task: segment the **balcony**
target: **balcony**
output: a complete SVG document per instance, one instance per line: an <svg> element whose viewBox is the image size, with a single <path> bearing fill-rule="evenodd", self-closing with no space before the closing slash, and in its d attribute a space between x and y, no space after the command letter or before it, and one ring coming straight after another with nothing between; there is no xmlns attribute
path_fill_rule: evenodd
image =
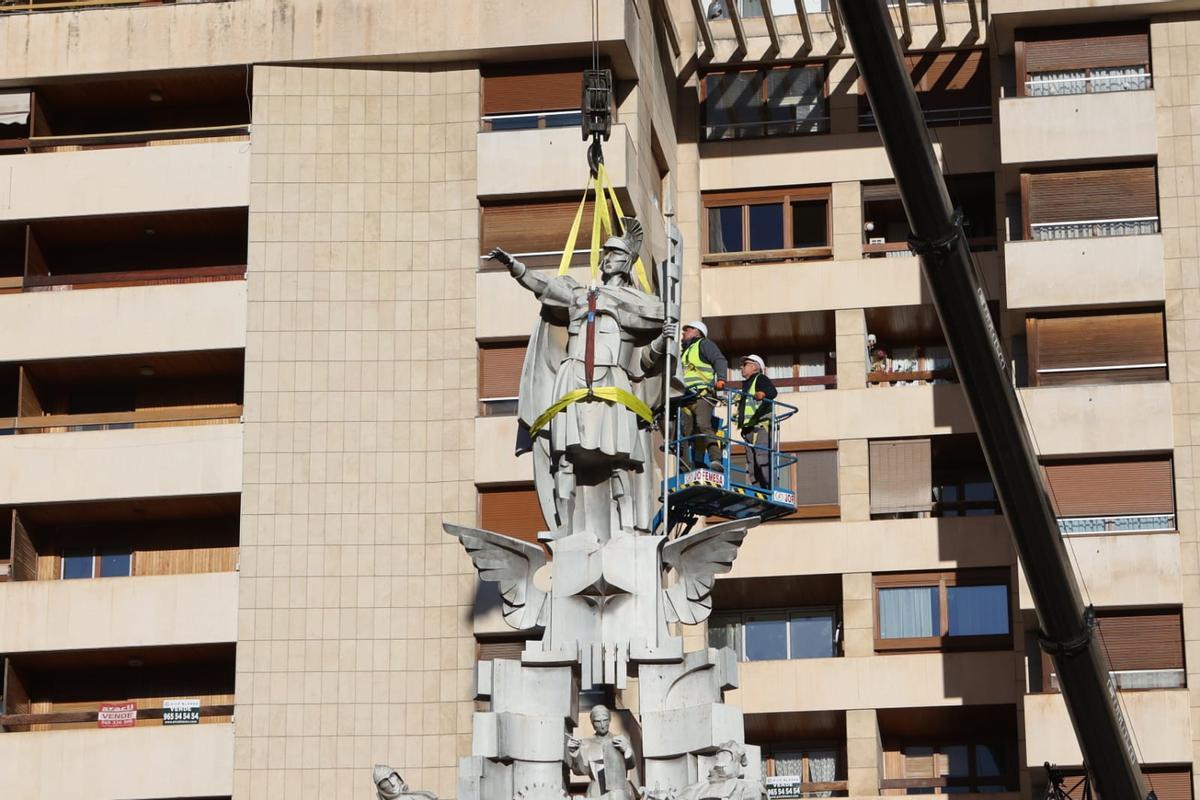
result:
<svg viewBox="0 0 1200 800"><path fill-rule="evenodd" d="M178 284L97 289L86 291L55 291L0 294L0 314L7 330L21 334L0 338L0 361L13 362L144 353L150 348L157 353L236 349L245 348L247 287L243 280L189 284ZM61 324L69 318L71 325Z"/></svg>
<svg viewBox="0 0 1200 800"><path fill-rule="evenodd" d="M1144 763L1159 764L1190 763L1192 758L1191 747L1191 725L1188 689L1120 692L1120 699L1131 734L1138 743L1138 755ZM1060 693L1026 695L1024 699L1024 727L1026 739L1026 766L1039 767L1046 762L1066 767L1082 765L1082 759L1065 704Z"/></svg>
<svg viewBox="0 0 1200 800"><path fill-rule="evenodd" d="M474 450L475 454L475 483L483 485L533 481L532 458L528 453L519 457L513 454L517 427L516 416L492 416L476 418L475 423Z"/></svg>
<svg viewBox="0 0 1200 800"><path fill-rule="evenodd" d="M156 147L101 149L84 151L40 153L5 156L0 164L0 175L7 173L7 180L0 180L0 220L22 220L42 218L154 212L164 210L246 207L250 199L250 149L244 141L220 141Z"/></svg>
<svg viewBox="0 0 1200 800"><path fill-rule="evenodd" d="M89 796L117 798L226 797L233 795L234 730L232 725L184 725L167 731L161 727L140 727L118 730L96 729L34 732L0 736L0 771L5 772L5 797L11 800L39 800L61 792L67 773L85 776Z"/></svg>
<svg viewBox="0 0 1200 800"><path fill-rule="evenodd" d="M1089 239L1008 242L1005 247L1006 290L1007 306L1012 309L1052 308L1079 305L1162 303L1165 297L1162 235L1153 234Z"/></svg>
<svg viewBox="0 0 1200 800"><path fill-rule="evenodd" d="M85 650L90 648L145 647L237 641L237 573L227 572L86 580L9 582L0 587L0 613L6 652L10 654L42 651Z"/></svg>
<svg viewBox="0 0 1200 800"><path fill-rule="evenodd" d="M1119 607L1163 605L1177 605L1183 601L1183 583L1179 538L1175 531L1077 537L1068 542L1073 569L1081 584L1088 587L1089 602L1101 607ZM1020 603L1023 610L1033 610L1034 606L1023 570L1020 574Z"/></svg>
<svg viewBox="0 0 1200 800"><path fill-rule="evenodd" d="M206 425L38 434L29 436L0 436L0 505L9 505L146 497L228 494L241 492L242 452L242 427L238 424Z"/></svg>
<svg viewBox="0 0 1200 800"><path fill-rule="evenodd" d="M1077 93L1000 99L1000 126L1001 160L1003 164L1032 164L1042 162L1108 158L1114 159L1153 156L1158 152L1154 91L1109 91L1101 93ZM1092 86L1091 79L1082 78L1076 81L1080 87ZM1063 87L1063 91L1073 91L1075 87Z"/></svg>
<svg viewBox="0 0 1200 800"><path fill-rule="evenodd" d="M1041 387L1019 390L1026 416L1039 453L1044 456L1136 452L1170 451L1173 446L1172 414L1170 383L1160 382ZM1128 423L1133 419L1139 420L1135 426Z"/></svg>
<svg viewBox="0 0 1200 800"><path fill-rule="evenodd" d="M581 178L586 178L586 152L588 143L581 139L578 127L487 131L478 134L478 166L477 193L480 198L542 194L565 194L580 197ZM604 152L606 169L615 189L628 189L630 195L634 194L631 182L636 183L637 155L629 131L625 125L615 124Z"/></svg>

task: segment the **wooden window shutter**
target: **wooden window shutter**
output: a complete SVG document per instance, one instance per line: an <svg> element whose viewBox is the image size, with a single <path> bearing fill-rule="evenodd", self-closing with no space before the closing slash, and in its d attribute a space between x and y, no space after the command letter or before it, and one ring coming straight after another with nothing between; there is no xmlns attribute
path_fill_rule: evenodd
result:
<svg viewBox="0 0 1200 800"><path fill-rule="evenodd" d="M991 106L991 87L988 57L984 50L961 50L914 54L906 57L914 86L919 94L921 107L926 110L938 109Z"/></svg>
<svg viewBox="0 0 1200 800"><path fill-rule="evenodd" d="M1149 36L1145 29L1131 29L1127 26L1104 29L1082 27L1078 29L1052 29L1018 32L1017 38L1024 43L1026 73L1032 73L1077 70L1092 68L1141 66L1150 64Z"/></svg>
<svg viewBox="0 0 1200 800"><path fill-rule="evenodd" d="M485 344L479 347L479 399L493 399L518 397L520 378L527 345L526 341L515 343Z"/></svg>
<svg viewBox="0 0 1200 800"><path fill-rule="evenodd" d="M575 110L580 109L582 97L582 67L576 64L551 67L545 65L485 68L482 75L482 103L484 115L552 111Z"/></svg>
<svg viewBox="0 0 1200 800"><path fill-rule="evenodd" d="M1036 345L1036 365L1039 370L1097 368L1120 366L1166 364L1164 323L1162 311L1060 317L1034 318L1035 331L1032 340ZM1114 370L1103 373L1105 381L1121 381L1166 379L1165 366L1140 369ZM1061 373L1040 373L1037 380L1038 386L1095 381L1096 373L1084 371Z"/></svg>
<svg viewBox="0 0 1200 800"><path fill-rule="evenodd" d="M1063 517L1111 516L1146 514L1174 514L1172 461L1169 455L1106 460L1071 460L1045 464L1044 471L1056 515Z"/></svg>
<svg viewBox="0 0 1200 800"><path fill-rule="evenodd" d="M30 714L32 707L30 697L13 664L11 659L5 658L3 662L3 679L0 688L3 692L0 698L4 701L0 712L7 715ZM12 732L27 732L31 728L26 725L9 725L2 728Z"/></svg>
<svg viewBox="0 0 1200 800"><path fill-rule="evenodd" d="M879 514L931 511L932 506L932 489L930 443L929 438L915 439L871 441L869 447L871 512Z"/></svg>
<svg viewBox="0 0 1200 800"><path fill-rule="evenodd" d="M863 182L861 189L863 202L884 201L896 201L900 200L900 195L897 183L888 181L888 182L868 184Z"/></svg>
<svg viewBox="0 0 1200 800"><path fill-rule="evenodd" d="M501 247L513 254L542 253L557 253L563 250L579 205L579 199L512 204L512 203L482 206L480 243L482 256L496 247ZM585 206L583 220L590 227L594 204L589 200ZM576 246L581 249L587 246L582 236Z"/></svg>
<svg viewBox="0 0 1200 800"><path fill-rule="evenodd" d="M38 557L37 552L18 512L14 511L12 515L11 529L12 533L10 579L16 581L33 580L37 579L38 563Z"/></svg>
<svg viewBox="0 0 1200 800"><path fill-rule="evenodd" d="M817 505L835 505L839 504L838 483L838 451L835 449L798 451L789 453L797 458L795 470L795 489L798 506Z"/></svg>
<svg viewBox="0 0 1200 800"><path fill-rule="evenodd" d="M536 491L532 488L480 489L480 525L483 529L507 535L537 544L537 533L546 529Z"/></svg>
<svg viewBox="0 0 1200 800"><path fill-rule="evenodd" d="M497 659L520 660L526 643L529 639L506 637L494 639L481 639L477 641L477 661L483 661Z"/></svg>
<svg viewBox="0 0 1200 800"><path fill-rule="evenodd" d="M1193 800L1191 769L1184 767L1155 767L1143 769L1143 773L1147 781L1159 800Z"/></svg>
<svg viewBox="0 0 1200 800"><path fill-rule="evenodd" d="M1029 175L1029 193L1028 202L1030 223L1044 223L1155 217L1158 213L1155 166L1130 166L1105 169L1036 173Z"/></svg>
<svg viewBox="0 0 1200 800"><path fill-rule="evenodd" d="M1100 612L1097 616L1098 631L1110 661L1110 668L1115 671L1136 670L1184 669L1184 658L1181 613L1177 610L1131 613Z"/></svg>

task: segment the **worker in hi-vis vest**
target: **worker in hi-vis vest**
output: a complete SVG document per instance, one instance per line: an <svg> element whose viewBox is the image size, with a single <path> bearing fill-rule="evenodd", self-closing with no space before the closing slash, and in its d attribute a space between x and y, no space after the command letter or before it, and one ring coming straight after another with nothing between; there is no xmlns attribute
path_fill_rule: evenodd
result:
<svg viewBox="0 0 1200 800"><path fill-rule="evenodd" d="M742 389L735 418L737 422L741 439L747 444L743 463L750 483L762 488L768 488L772 485L770 470L771 425L773 416L771 412L772 402L778 395L777 389L766 373L764 360L759 356L752 354L741 358Z"/></svg>
<svg viewBox="0 0 1200 800"><path fill-rule="evenodd" d="M718 346L707 337L707 328L703 322L693 321L684 325L681 334L683 379L688 391L696 397L684 406L681 413L682 437L699 437L691 441L691 452L678 454L689 470L704 466L704 455L707 451L708 464L716 468L722 461L721 447L715 433L713 419L716 408L716 391L724 388L729 364Z"/></svg>

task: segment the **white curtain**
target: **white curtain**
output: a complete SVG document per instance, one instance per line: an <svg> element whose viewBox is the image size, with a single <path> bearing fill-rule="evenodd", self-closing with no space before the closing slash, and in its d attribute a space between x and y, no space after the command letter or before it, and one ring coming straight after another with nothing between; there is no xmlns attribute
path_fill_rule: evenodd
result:
<svg viewBox="0 0 1200 800"><path fill-rule="evenodd" d="M885 639L927 637L938 635L940 631L940 625L938 609L938 587L883 588L879 592L879 608L881 637Z"/></svg>
<svg viewBox="0 0 1200 800"><path fill-rule="evenodd" d="M799 354L797 362L799 377L818 377L826 375L826 356L825 352L807 352ZM824 385L799 386L797 391L821 391L825 389Z"/></svg>
<svg viewBox="0 0 1200 800"><path fill-rule="evenodd" d="M809 767L810 775L808 780L812 783L827 783L835 780L836 770L836 752L832 750L814 750L809 753ZM817 791L808 796L824 798L832 796L832 791Z"/></svg>
<svg viewBox="0 0 1200 800"><path fill-rule="evenodd" d="M1149 73L1142 67L1126 67L1092 68L1091 92L1133 91L1149 89L1151 80Z"/></svg>

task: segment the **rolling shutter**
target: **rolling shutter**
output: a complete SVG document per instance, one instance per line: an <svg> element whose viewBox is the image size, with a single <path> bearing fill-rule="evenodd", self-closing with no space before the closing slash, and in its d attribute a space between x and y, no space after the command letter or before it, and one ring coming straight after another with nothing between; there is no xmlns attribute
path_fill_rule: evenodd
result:
<svg viewBox="0 0 1200 800"><path fill-rule="evenodd" d="M1159 800L1192 800L1192 779L1191 770L1186 767L1158 767L1144 769L1144 776Z"/></svg>
<svg viewBox="0 0 1200 800"><path fill-rule="evenodd" d="M1029 341L1035 343L1036 385L1050 385L1095 382L1098 372L1081 369L1142 365L1164 365L1140 368L1102 371L1105 382L1144 380L1162 380L1166 378L1166 359L1164 325L1162 311L1061 317L1030 318ZM1051 372L1064 369L1075 370L1071 372Z"/></svg>
<svg viewBox="0 0 1200 800"><path fill-rule="evenodd" d="M480 243L482 256L496 247L500 247L514 254L541 253L557 253L562 251L580 202L576 199L561 201L556 200L531 203L484 205L482 210ZM590 225L594 205L590 200L585 206L583 220ZM587 246L582 236L576 247L582 248Z"/></svg>
<svg viewBox="0 0 1200 800"><path fill-rule="evenodd" d="M536 492L533 488L480 489L480 525L483 529L507 535L533 543L537 542L537 533L547 528L542 515Z"/></svg>
<svg viewBox="0 0 1200 800"><path fill-rule="evenodd" d="M520 379L527 343L523 341L518 343L489 344L480 346L479 355L479 399L515 398L518 394Z"/></svg>
<svg viewBox="0 0 1200 800"><path fill-rule="evenodd" d="M1024 44L1026 73L1078 70L1090 68L1119 67L1148 65L1150 61L1149 35L1146 30L1114 28L1103 29L1090 28L1070 29L1057 29L1017 32L1017 39Z"/></svg>
<svg viewBox="0 0 1200 800"><path fill-rule="evenodd" d="M1184 660L1181 613L1177 610L1134 613L1099 613L1097 617L1098 629L1110 661L1110 666L1113 671L1170 669L1184 669Z"/></svg>
<svg viewBox="0 0 1200 800"><path fill-rule="evenodd" d="M797 498L797 506L822 505L835 505L839 504L838 485L838 451L834 449L789 452L798 459L795 466L795 490Z"/></svg>
<svg viewBox="0 0 1200 800"><path fill-rule="evenodd" d="M496 659L520 660L526 643L529 639L523 638L511 638L507 637L498 639L482 639L477 641L477 661L484 661Z"/></svg>
<svg viewBox="0 0 1200 800"><path fill-rule="evenodd" d="M930 511L932 507L932 491L930 439L916 439L871 441L869 449L871 510L872 514L882 514Z"/></svg>
<svg viewBox="0 0 1200 800"><path fill-rule="evenodd" d="M1174 514L1172 462L1170 456L1145 456L1115 460L1075 460L1044 464L1044 471L1056 515L1062 517L1111 516L1146 514Z"/></svg>
<svg viewBox="0 0 1200 800"><path fill-rule="evenodd" d="M482 76L482 103L484 115L548 111L575 110L580 108L582 97L582 68L577 64L563 65L556 67L541 64L484 68Z"/></svg>
<svg viewBox="0 0 1200 800"><path fill-rule="evenodd" d="M1028 203L1029 223L1044 223L1156 217L1158 212L1155 171L1154 166L1132 166L1108 169L1037 173L1028 175Z"/></svg>

